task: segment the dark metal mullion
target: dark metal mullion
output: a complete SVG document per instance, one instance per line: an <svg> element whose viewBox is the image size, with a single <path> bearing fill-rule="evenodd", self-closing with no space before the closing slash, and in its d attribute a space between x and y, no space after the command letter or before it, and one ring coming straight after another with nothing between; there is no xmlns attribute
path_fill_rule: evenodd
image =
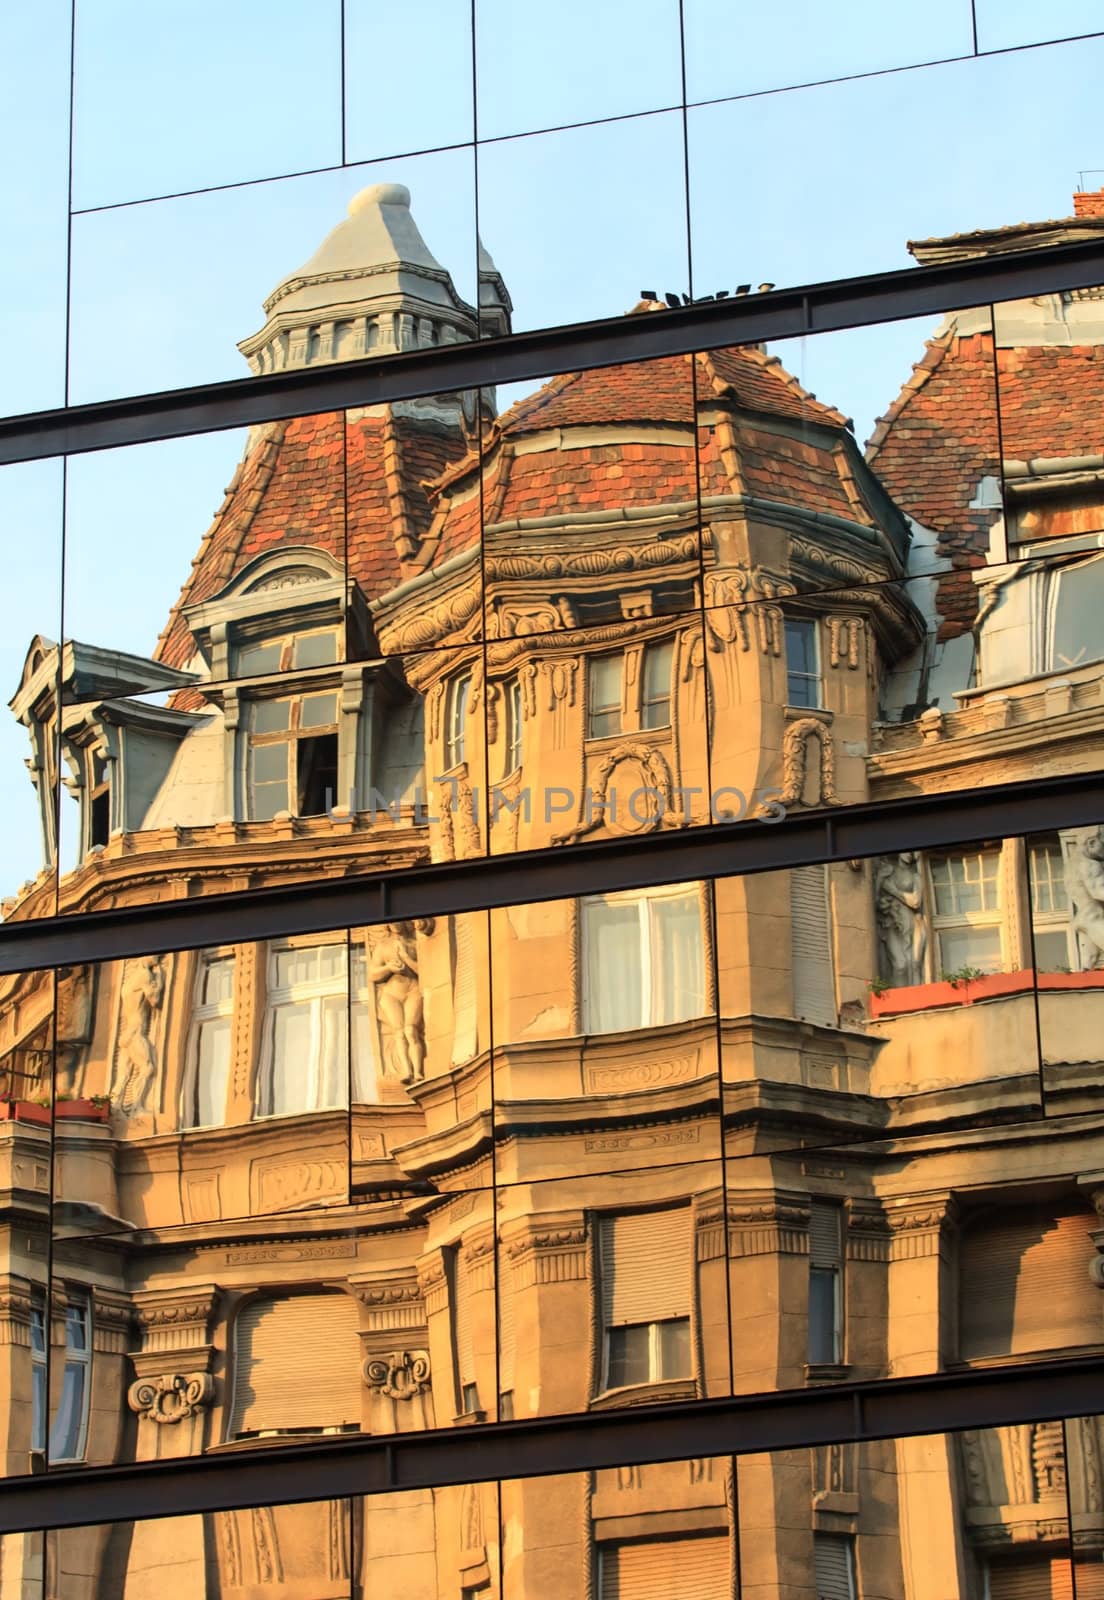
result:
<svg viewBox="0 0 1104 1600"><path fill-rule="evenodd" d="M503 1476L526 1477L721 1455L735 1456L842 1442L898 1438L1096 1414L1100 1404L1101 1357L1094 1356L910 1378L837 1385L743 1397L677 1402L666 1405L378 1437L328 1438L278 1447L225 1450L195 1457L94 1468L61 1469L47 1477L10 1479L0 1484L0 1533L176 1516L256 1505L277 1505L487 1481Z"/></svg>
<svg viewBox="0 0 1104 1600"><path fill-rule="evenodd" d="M860 276L695 305L639 317L615 317L383 357L189 387L0 419L0 464L220 430L302 415L542 378L558 374L741 343L761 342L951 311L981 304L1095 286L1104 280L1104 242L1095 240Z"/></svg>
<svg viewBox="0 0 1104 1600"><path fill-rule="evenodd" d="M0 974L177 950L491 909L496 907L868 857L909 849L928 849L1095 824L1104 819L1104 773L1080 774L826 810L793 813L777 823L745 822L688 828L640 837L614 837L561 849L550 848L293 884L0 925Z"/></svg>

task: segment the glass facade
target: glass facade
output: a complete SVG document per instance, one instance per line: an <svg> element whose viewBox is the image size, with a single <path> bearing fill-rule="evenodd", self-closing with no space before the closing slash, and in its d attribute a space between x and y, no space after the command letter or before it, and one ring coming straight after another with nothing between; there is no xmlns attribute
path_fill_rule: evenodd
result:
<svg viewBox="0 0 1104 1600"><path fill-rule="evenodd" d="M5 57L25 66L0 112L14 158L0 182L14 242L2 256L0 664L7 670L0 888L0 1597L445 1600L1089 1600L1104 1593L1099 1363L1104 1351L1104 783L1104 171L1085 170L1104 35L1092 8L960 1L825 9L790 0L763 16L709 0L535 12L495 0L149 7L78 0L72 14L0 21Z"/></svg>

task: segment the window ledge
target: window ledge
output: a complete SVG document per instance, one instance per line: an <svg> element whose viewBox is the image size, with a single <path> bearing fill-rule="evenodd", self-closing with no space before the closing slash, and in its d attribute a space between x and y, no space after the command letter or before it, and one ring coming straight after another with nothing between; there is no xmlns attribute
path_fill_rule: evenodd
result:
<svg viewBox="0 0 1104 1600"><path fill-rule="evenodd" d="M488 1418L485 1410L479 1409L474 1411L460 1413L452 1418L453 1426L461 1427L470 1426L485 1422Z"/></svg>
<svg viewBox="0 0 1104 1600"><path fill-rule="evenodd" d="M590 1400L590 1410L613 1410L657 1403L699 1398L697 1386L693 1379L678 1379L641 1384L606 1391Z"/></svg>
<svg viewBox="0 0 1104 1600"><path fill-rule="evenodd" d="M808 1363L805 1367L806 1382L811 1385L847 1380L850 1374L850 1365L845 1363Z"/></svg>

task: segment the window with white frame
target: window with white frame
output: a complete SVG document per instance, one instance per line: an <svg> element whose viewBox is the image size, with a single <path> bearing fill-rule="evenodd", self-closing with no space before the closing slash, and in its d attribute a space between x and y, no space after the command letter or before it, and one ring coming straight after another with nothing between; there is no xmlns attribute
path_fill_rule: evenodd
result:
<svg viewBox="0 0 1104 1600"><path fill-rule="evenodd" d="M283 635L242 641L235 650L235 670L238 677L260 676L332 665L338 662L340 655L340 630L334 627L289 632Z"/></svg>
<svg viewBox="0 0 1104 1600"><path fill-rule="evenodd" d="M691 1211L688 1205L661 1210L614 1214L599 1218L598 1239L603 1341L601 1389L606 1390L691 1378L693 1369L690 1322L693 1268Z"/></svg>
<svg viewBox="0 0 1104 1600"><path fill-rule="evenodd" d="M343 1107L348 1101L348 960L345 940L329 943L271 946L268 953L266 1002L261 1069L257 1082L256 1115L279 1116Z"/></svg>
<svg viewBox="0 0 1104 1600"><path fill-rule="evenodd" d="M622 731L622 697L623 657L619 654L589 657L587 671L587 737L593 739L617 734Z"/></svg>
<svg viewBox="0 0 1104 1600"><path fill-rule="evenodd" d="M1071 952L1070 903L1066 884L1065 863L1060 838L1046 838L1030 841L1028 854L1034 952L1036 968L1044 972L1069 971L1075 964Z"/></svg>
<svg viewBox="0 0 1104 1600"><path fill-rule="evenodd" d="M836 1203L813 1200L810 1207L810 1250L807 1358L809 1365L835 1365L842 1361L842 1272L841 1207Z"/></svg>
<svg viewBox="0 0 1104 1600"><path fill-rule="evenodd" d="M65 1311L65 1351L60 1395L49 1433L48 1453L52 1463L82 1460L85 1456L90 1398L91 1356L91 1310L88 1296L82 1291L70 1291Z"/></svg>
<svg viewBox="0 0 1104 1600"><path fill-rule="evenodd" d="M30 1449L41 1453L46 1447L46 1423L48 1407L47 1376L47 1320L45 1295L36 1289L32 1294L30 1310L31 1392L32 1408Z"/></svg>
<svg viewBox="0 0 1104 1600"><path fill-rule="evenodd" d="M1100 618L1104 605L1104 559L1098 555L1091 560L1053 569L1045 575L1046 592L1044 623L1046 644L1043 670L1049 672L1075 669L1104 656L1104 640L1101 633Z"/></svg>
<svg viewBox="0 0 1104 1600"><path fill-rule="evenodd" d="M584 898L581 902L583 961L582 1023L585 1034L600 1034L677 1022L705 1014L705 967L701 901L696 887L677 887Z"/></svg>
<svg viewBox="0 0 1104 1600"><path fill-rule="evenodd" d="M202 950L198 957L188 1054L189 1067L183 1120L186 1127L219 1126L225 1120L232 1042L235 961L232 953Z"/></svg>
<svg viewBox="0 0 1104 1600"><path fill-rule="evenodd" d="M969 971L988 973L1002 971L1001 849L983 849L928 855L927 862L932 890L932 923L936 949L936 964L938 972L952 975Z"/></svg>
<svg viewBox="0 0 1104 1600"><path fill-rule="evenodd" d="M380 1094L378 1034L372 1003L367 954L362 942L352 945L349 981L349 1018L351 1030L351 1071L353 1100L361 1104L378 1102Z"/></svg>
<svg viewBox="0 0 1104 1600"><path fill-rule="evenodd" d="M519 678L515 676L508 680L504 687L505 737L504 776L517 771L522 765L523 729L521 684Z"/></svg>
<svg viewBox="0 0 1104 1600"><path fill-rule="evenodd" d="M449 680L446 687L444 712L445 768L450 770L463 764L466 759L466 728L471 696L472 675L469 670Z"/></svg>
<svg viewBox="0 0 1104 1600"><path fill-rule="evenodd" d="M650 643L644 648L641 681L640 725L642 729L656 729L671 726L672 688L672 677L674 657L674 647L672 639Z"/></svg>
<svg viewBox="0 0 1104 1600"><path fill-rule="evenodd" d="M787 617L784 623L784 633L787 679L786 702L794 707L819 708L822 704L822 695L818 627L815 618Z"/></svg>
<svg viewBox="0 0 1104 1600"><path fill-rule="evenodd" d="M283 811L302 817L321 815L336 801L338 758L338 694L332 690L318 693L255 700L248 706L248 746L247 809L250 820L270 820Z"/></svg>

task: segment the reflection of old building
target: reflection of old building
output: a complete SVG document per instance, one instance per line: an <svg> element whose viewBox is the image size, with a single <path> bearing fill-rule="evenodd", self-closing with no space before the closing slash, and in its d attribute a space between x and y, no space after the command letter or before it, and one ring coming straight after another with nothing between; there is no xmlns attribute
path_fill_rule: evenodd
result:
<svg viewBox="0 0 1104 1600"><path fill-rule="evenodd" d="M131 959L4 982L0 1029L6 1083L8 1466L160 1458L327 1430L384 1433L935 1370L1104 1344L1097 1276L1099 970L1104 960L1104 833L1081 828L1056 835L297 938ZM1099 630L1098 298L1075 298L949 318L862 458L842 414L808 396L775 358L754 347L561 377L496 418L488 398L453 395L257 428L151 660L35 637L12 708L29 731L47 863L61 850L63 909L133 904L632 833L1098 766L1103 715ZM730 1595L731 1474L707 1460L546 1482L438 1491L358 1513L285 1508L180 1520L173 1529L66 1536L66 1594L144 1596L165 1570L221 1596L374 1594L552 1596ZM1050 1425L761 1458L743 1475L738 1520L755 1538L757 1594L795 1594L800 1561L823 1596L1025 1597L1067 1543L1067 1472L1082 1551L1104 1550L1099 1432L1083 1423L1069 1461ZM420 240L401 188L368 190L313 260L269 298L266 328L242 345L256 371L475 336L474 316ZM507 326L510 300L485 256L480 296ZM34 1579L42 1544L27 1538L19 1570L5 1594ZM45 873L11 913L34 916L53 890ZM983 373L999 368L1003 447ZM984 235L922 249L996 248Z"/></svg>

